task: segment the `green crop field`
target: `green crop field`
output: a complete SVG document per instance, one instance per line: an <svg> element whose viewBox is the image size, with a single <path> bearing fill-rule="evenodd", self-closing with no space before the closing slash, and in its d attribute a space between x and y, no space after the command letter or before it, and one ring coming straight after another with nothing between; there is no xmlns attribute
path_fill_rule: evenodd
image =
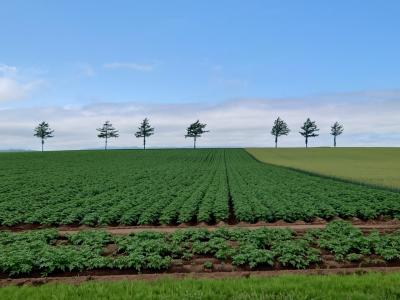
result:
<svg viewBox="0 0 400 300"><path fill-rule="evenodd" d="M243 149L200 149L196 150L100 151L81 151L34 153L0 153L0 225L11 226L21 224L47 224L51 225L74 224L98 225L175 224L191 222L201 222L214 223L219 221L246 222L286 220L292 222L298 220L310 221L317 217L328 219L337 216L345 218L356 217L364 219L374 219L380 216L400 217L400 193L332 180L258 162Z"/></svg>
<svg viewBox="0 0 400 300"><path fill-rule="evenodd" d="M138 299L142 300L151 299L161 299L174 300L189 299L193 300L198 299L224 299L228 300L235 299L245 300L252 299L317 299L326 300L347 299L355 300L376 299L389 300L400 299L400 292L398 286L400 279L400 273L385 274L371 273L372 274L344 276L337 275L327 276L287 275L278 277L264 278L259 277L251 278L223 279L187 279L181 280L167 279L148 282L144 281L99 282L85 283L78 285L56 284L48 284L37 287L28 286L20 287L11 286L0 288L0 299L7 300L33 300L52 299L75 300L86 299L109 300Z"/></svg>
<svg viewBox="0 0 400 300"><path fill-rule="evenodd" d="M400 148L311 148L307 149L299 148L284 148L280 149L264 148L250 148L246 150L259 160L267 163L279 165L312 172L319 174L346 179L353 181L386 187L400 189Z"/></svg>
<svg viewBox="0 0 400 300"><path fill-rule="evenodd" d="M290 229L272 229L262 228L255 230L222 228L212 232L202 229L179 230L171 234L156 232L143 232L127 235L112 235L104 231L92 230L69 234L65 237L60 236L56 229L35 230L22 233L0 232L0 275L18 276L38 273L45 276L59 272L73 271L77 272L100 269L127 269L138 272L147 271L157 272L175 267L175 269L183 266L186 261L188 265L195 264L196 259L203 258L204 268L212 270L215 264L231 265L242 270L259 268L280 269L329 268L330 265L326 258L328 254L334 258L336 267L341 263L356 263L350 266L397 263L400 259L400 231L382 234L376 231L366 235L359 229L344 221L333 221L325 229L309 230L304 234L298 234ZM113 249L110 253L107 249Z"/></svg>

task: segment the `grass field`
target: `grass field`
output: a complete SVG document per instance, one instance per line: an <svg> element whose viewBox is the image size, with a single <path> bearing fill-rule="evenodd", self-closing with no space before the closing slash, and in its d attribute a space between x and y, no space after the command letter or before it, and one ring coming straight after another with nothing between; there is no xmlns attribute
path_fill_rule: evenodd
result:
<svg viewBox="0 0 400 300"><path fill-rule="evenodd" d="M299 148L283 148L279 149L267 148L249 148L246 150L259 160L268 163L284 166L321 174L374 185L400 189L400 148L311 148L307 149Z"/></svg>
<svg viewBox="0 0 400 300"><path fill-rule="evenodd" d="M36 224L59 225L65 224L106 225L175 224L200 222L215 223L221 221L248 222L285 220L291 222L298 220L311 221L317 217L328 219L338 216L345 218L354 217L365 219L374 219L380 216L400 217L400 193L376 189L314 176L258 162L242 149L200 149L194 150L79 151L36 153L0 153L0 224L10 226L21 224Z"/></svg>
<svg viewBox="0 0 400 300"><path fill-rule="evenodd" d="M309 276L291 275L267 278L213 279L196 279L175 280L171 279L148 282L141 281L127 282L129 281L103 283L99 282L80 284L82 285L48 284L37 287L28 286L20 287L11 287L0 288L0 300L25 300L60 299L64 300L95 299L99 300L146 299L230 299L333 299L355 299L359 300L376 299L399 299L400 295L399 283L400 277L399 273L385 274L372 273L364 275L353 275Z"/></svg>

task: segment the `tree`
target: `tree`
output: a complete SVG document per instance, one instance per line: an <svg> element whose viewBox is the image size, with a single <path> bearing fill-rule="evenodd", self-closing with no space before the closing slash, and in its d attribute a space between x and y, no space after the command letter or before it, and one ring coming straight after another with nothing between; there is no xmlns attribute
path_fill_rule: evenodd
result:
<svg viewBox="0 0 400 300"><path fill-rule="evenodd" d="M103 125L103 127L102 128L98 128L95 130L99 131L98 137L101 138L105 138L105 150L107 150L108 140L108 139L112 137L115 138L119 137L118 130L116 130L110 122L111 121L106 121Z"/></svg>
<svg viewBox="0 0 400 300"><path fill-rule="evenodd" d="M49 123L47 123L43 121L34 129L34 136L35 136L41 139L41 150L43 153L44 143L47 138L51 138L54 137L53 134L54 130L51 130L48 124Z"/></svg>
<svg viewBox="0 0 400 300"><path fill-rule="evenodd" d="M190 125L187 129L187 133L185 136L185 138L190 137L194 139L194 149L196 149L196 142L197 138L201 137L203 133L210 132L203 129L208 125L206 124L201 124L198 119L196 122Z"/></svg>
<svg viewBox="0 0 400 300"><path fill-rule="evenodd" d="M311 137L316 137L320 135L315 132L318 132L319 130L316 125L315 121L311 121L309 117L301 128L301 131L299 132L305 139L306 148L308 148L308 139Z"/></svg>
<svg viewBox="0 0 400 300"><path fill-rule="evenodd" d="M337 136L341 135L343 133L344 129L343 124L342 126L339 122L335 122L331 128L331 135L335 136L334 137L334 147L336 147L336 140Z"/></svg>
<svg viewBox="0 0 400 300"><path fill-rule="evenodd" d="M289 134L290 130L287 125L279 116L274 122L271 132L272 135L275 136L275 148L277 148L278 141L278 137L280 136L287 135Z"/></svg>
<svg viewBox="0 0 400 300"><path fill-rule="evenodd" d="M146 137L149 137L154 134L154 128L150 126L149 121L147 118L145 118L138 129L138 130L135 134L136 137L139 138L143 137L143 148L145 151L146 147Z"/></svg>

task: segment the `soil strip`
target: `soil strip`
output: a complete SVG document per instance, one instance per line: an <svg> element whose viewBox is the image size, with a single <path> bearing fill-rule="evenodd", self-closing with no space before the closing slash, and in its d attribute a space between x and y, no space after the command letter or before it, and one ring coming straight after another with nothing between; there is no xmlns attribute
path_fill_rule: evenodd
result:
<svg viewBox="0 0 400 300"><path fill-rule="evenodd" d="M182 224L178 226L165 226L161 225L157 226L148 226L144 225L138 226L104 226L92 227L83 225L71 226L60 226L56 227L43 225L34 225L30 224L8 227L4 226L0 227L0 230L5 230L15 232L24 232L37 229L54 228L58 229L60 235L65 235L85 230L104 230L112 234L119 235L126 235L139 232L147 231L151 231L169 233L184 229L206 229L210 231L214 231L222 227L230 229L234 229L241 228L245 229L274 228L278 229L289 228L297 232L304 232L311 229L325 229L327 222L322 220L311 223L306 223L301 221L293 223L289 223L282 221L280 221L273 223L260 222L253 224L241 222L234 225L230 225L224 222L221 222L216 225L197 224L197 225ZM353 226L367 232L374 230L376 230L389 233L400 229L400 220L391 220L389 221L352 221Z"/></svg>

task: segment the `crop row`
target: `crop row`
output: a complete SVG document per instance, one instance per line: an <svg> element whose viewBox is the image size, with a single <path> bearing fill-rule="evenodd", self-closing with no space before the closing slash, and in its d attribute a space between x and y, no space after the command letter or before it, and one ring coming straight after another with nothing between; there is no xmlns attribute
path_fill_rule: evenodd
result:
<svg viewBox="0 0 400 300"><path fill-rule="evenodd" d="M231 151L227 157L228 174L236 216L240 221L253 222L260 220L271 222L278 220L284 220L290 222L298 220L311 221L316 218L330 219L337 216L344 218L358 217L365 220L374 219L380 216L395 218L400 218L400 193L363 186L315 176L279 167L263 164L253 159L249 159L249 155L243 151Z"/></svg>
<svg viewBox="0 0 400 300"><path fill-rule="evenodd" d="M231 220L250 222L283 220L291 222L299 220L310 221L316 218L330 219L336 216L347 218L375 219L380 216L400 218L400 193L377 189L310 175L258 162L242 149L199 149L191 150L111 151L107 152L93 151L0 154L0 225L11 226L21 224L45 224L58 225L62 224L109 225L174 224L203 222L210 223Z"/></svg>
<svg viewBox="0 0 400 300"><path fill-rule="evenodd" d="M26 223L33 224L83 224L92 226L110 224L149 224L187 222L197 219L207 222L227 219L229 211L228 202L228 193L223 156L225 150L201 150L196 152L185 150L142 151L121 151L99 152L95 151L46 153L46 161L36 153L2 154L0 161L0 177L2 181L0 188L0 224L10 226Z"/></svg>
<svg viewBox="0 0 400 300"><path fill-rule="evenodd" d="M146 270L166 270L177 260L190 261L195 257L215 258L223 262L230 263L238 267L279 267L300 269L312 267L323 267L322 250L333 255L338 262L369 262L373 256L374 261L400 262L400 231L390 234L382 234L375 232L366 235L346 222L338 221L330 223L325 230L311 230L299 237L290 229L265 229L250 230L240 229L230 230L223 228L213 232L202 229L181 230L171 234L152 232L145 232L123 236L114 236L102 231L85 231L69 235L65 238L61 238L55 229L42 230L23 233L0 232L0 272L12 276L36 273L47 275L55 272L78 271L97 269L128 269L139 272Z"/></svg>

